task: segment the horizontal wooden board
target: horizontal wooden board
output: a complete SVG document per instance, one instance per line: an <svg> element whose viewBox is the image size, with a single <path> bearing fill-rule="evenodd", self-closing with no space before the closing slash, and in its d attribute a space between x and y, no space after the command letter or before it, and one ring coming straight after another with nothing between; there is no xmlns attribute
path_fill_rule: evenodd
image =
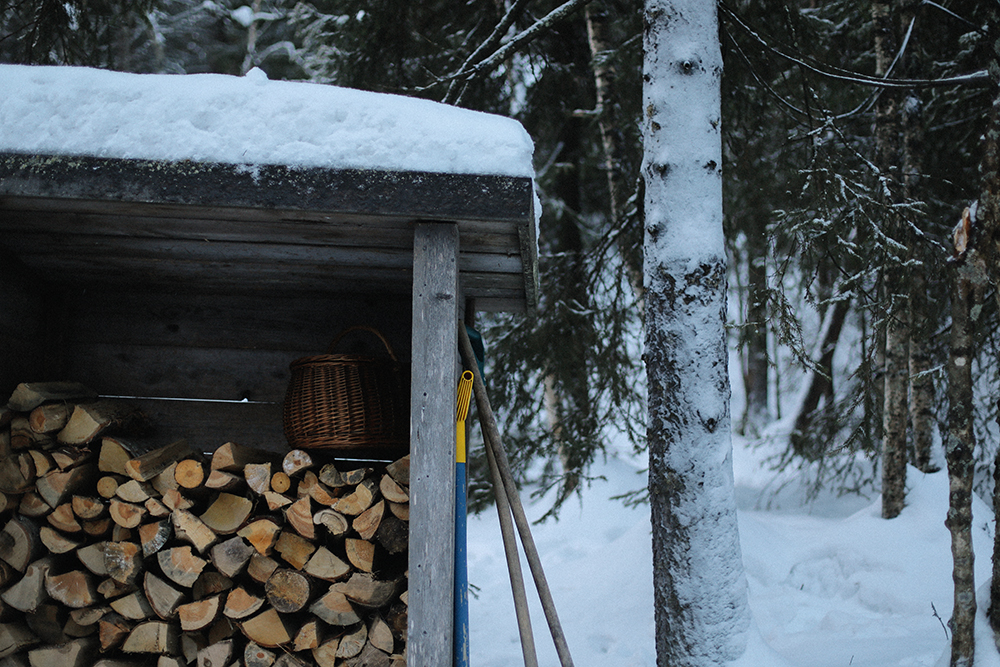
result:
<svg viewBox="0 0 1000 667"><path fill-rule="evenodd" d="M419 220L458 222L461 240L460 267L463 289L491 304L535 305L537 277L532 179L482 175L403 173L262 166L251 171L242 166L0 153L0 222L0 245L49 278L69 282L146 284L200 283L210 290L239 288L240 282L277 291L378 292L405 293L411 277L413 226ZM507 274L518 276L517 285L504 281Z"/></svg>

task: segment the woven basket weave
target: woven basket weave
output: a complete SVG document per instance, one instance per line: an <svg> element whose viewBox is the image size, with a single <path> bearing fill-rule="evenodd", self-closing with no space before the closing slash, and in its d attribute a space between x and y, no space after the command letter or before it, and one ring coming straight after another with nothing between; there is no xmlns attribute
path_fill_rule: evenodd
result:
<svg viewBox="0 0 1000 667"><path fill-rule="evenodd" d="M409 445L409 388L402 367L386 338L377 330L370 327L358 326L345 329L332 341L327 354L299 358L291 364L291 378L286 394L283 411L284 431L290 447L303 449L327 449L343 455L366 456L396 456ZM344 336L353 331L366 331L378 337L388 353L389 358L333 353Z"/></svg>

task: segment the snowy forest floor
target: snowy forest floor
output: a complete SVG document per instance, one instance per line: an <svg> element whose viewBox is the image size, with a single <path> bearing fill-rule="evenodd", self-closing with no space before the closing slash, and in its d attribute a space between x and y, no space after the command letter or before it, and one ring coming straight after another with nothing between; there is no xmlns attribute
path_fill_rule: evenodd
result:
<svg viewBox="0 0 1000 667"><path fill-rule="evenodd" d="M751 442L734 437L734 469L742 547L754 620L762 638L781 658L750 657L745 664L810 667L946 667L949 641L946 626L952 607L950 536L944 525L948 500L947 473L924 474L911 467L908 472L908 504L901 516L888 522L880 518L880 498L826 494L805 503L805 489L799 477L784 475L780 493L771 495L777 483L763 462L784 448L781 438ZM581 502L567 502L558 519L535 526L533 532L576 667L655 666L649 506L630 508L610 497L645 486L644 461L621 451L595 466L593 474L604 478L584 489ZM469 572L474 591L470 601L471 664L475 667L512 667L523 664L496 512L493 508L469 520ZM973 508L977 587L988 583L994 519L991 510L976 497ZM529 588L532 623L541 666L559 665L534 589ZM1000 666L996 650L982 642L989 634L978 631L977 667ZM545 497L528 507L530 517L539 517L552 501Z"/></svg>

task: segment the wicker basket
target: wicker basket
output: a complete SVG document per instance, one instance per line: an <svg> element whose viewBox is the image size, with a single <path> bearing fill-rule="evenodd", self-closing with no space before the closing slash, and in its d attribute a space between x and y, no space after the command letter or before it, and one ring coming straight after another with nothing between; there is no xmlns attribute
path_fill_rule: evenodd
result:
<svg viewBox="0 0 1000 667"><path fill-rule="evenodd" d="M332 341L327 354L300 358L291 364L291 377L284 402L283 417L285 434L291 447L305 449L325 449L344 456L392 457L404 454L409 442L409 387L400 363L386 338L373 327L356 326L344 330ZM379 338L388 353L388 358L333 353L345 334L358 330L369 332Z"/></svg>

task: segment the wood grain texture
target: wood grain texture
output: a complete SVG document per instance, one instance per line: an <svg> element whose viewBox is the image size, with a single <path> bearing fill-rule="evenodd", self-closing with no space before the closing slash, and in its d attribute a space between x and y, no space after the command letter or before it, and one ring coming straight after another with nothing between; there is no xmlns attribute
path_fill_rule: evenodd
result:
<svg viewBox="0 0 1000 667"><path fill-rule="evenodd" d="M450 558L439 558L440 553L452 553L454 548L454 420L457 375L458 267L459 234L456 224L418 223L414 233L414 263L412 337L413 366L423 371L412 375L411 386L410 524L409 577L409 642L407 646L407 665L448 665L452 658L454 561Z"/></svg>

